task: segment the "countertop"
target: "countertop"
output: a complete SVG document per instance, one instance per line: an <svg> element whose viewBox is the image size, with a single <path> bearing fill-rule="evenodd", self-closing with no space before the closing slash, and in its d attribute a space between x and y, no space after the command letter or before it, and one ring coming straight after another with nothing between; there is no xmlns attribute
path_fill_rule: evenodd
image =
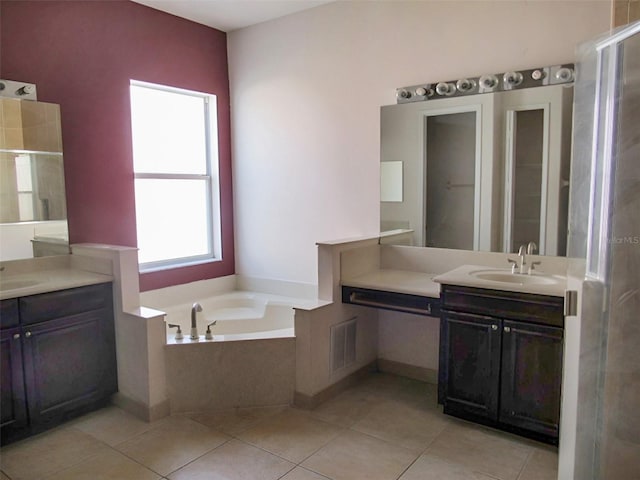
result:
<svg viewBox="0 0 640 480"><path fill-rule="evenodd" d="M530 275L524 274L512 274L510 270L493 268L479 265L463 265L448 272L435 276L432 281L442 284L455 285L487 289L502 291L508 291L524 293L564 297L567 283L566 277L559 275L552 275L534 272ZM513 275L514 283L476 278L472 273L478 271L484 271L499 272L510 276ZM526 283L529 276L539 279L540 283ZM522 283L517 282L518 278L522 279Z"/></svg>
<svg viewBox="0 0 640 480"><path fill-rule="evenodd" d="M0 300L8 299L56 291L113 281L113 277L109 275L100 274L78 269L66 268L53 269L12 274L4 272L0 274Z"/></svg>
<svg viewBox="0 0 640 480"><path fill-rule="evenodd" d="M440 285L433 280L435 274L403 270L385 269L380 269L361 275L349 278L343 279L342 285L346 286L417 295L435 298L439 298L440 292Z"/></svg>

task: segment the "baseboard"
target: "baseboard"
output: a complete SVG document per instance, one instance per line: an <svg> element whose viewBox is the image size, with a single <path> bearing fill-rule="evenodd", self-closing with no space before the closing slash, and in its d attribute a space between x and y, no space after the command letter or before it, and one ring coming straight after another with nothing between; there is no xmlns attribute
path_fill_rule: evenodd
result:
<svg viewBox="0 0 640 480"><path fill-rule="evenodd" d="M316 394L311 396L295 391L294 396L293 405L299 408L311 410L315 408L322 403L336 396L340 393L355 385L370 373L378 371L377 362L373 361L357 370L335 383L322 390Z"/></svg>
<svg viewBox="0 0 640 480"><path fill-rule="evenodd" d="M389 373L417 380L436 385L438 384L438 374L437 370L426 368L386 359L378 358L377 360L378 370L381 372Z"/></svg>
<svg viewBox="0 0 640 480"><path fill-rule="evenodd" d="M170 415L170 409L169 403L168 399L153 406L148 406L138 401L125 396L119 392L118 392L112 396L111 401L115 405L138 418L147 422L152 422Z"/></svg>

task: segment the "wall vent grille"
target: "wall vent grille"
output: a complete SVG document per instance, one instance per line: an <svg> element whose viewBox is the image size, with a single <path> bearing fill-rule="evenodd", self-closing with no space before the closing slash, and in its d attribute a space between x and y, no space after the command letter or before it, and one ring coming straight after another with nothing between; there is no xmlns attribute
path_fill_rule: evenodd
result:
<svg viewBox="0 0 640 480"><path fill-rule="evenodd" d="M331 373L332 373L349 366L355 362L356 358L356 346L357 316L344 322L335 325L331 327Z"/></svg>

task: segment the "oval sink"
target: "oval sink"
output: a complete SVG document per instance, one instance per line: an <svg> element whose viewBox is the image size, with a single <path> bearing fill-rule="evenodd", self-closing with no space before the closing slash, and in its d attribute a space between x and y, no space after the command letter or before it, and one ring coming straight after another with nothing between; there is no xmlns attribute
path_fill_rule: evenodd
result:
<svg viewBox="0 0 640 480"><path fill-rule="evenodd" d="M526 285L529 284L550 284L557 283L555 279L551 277L533 274L535 275L514 274L510 272L497 270L482 270L478 271L470 272L470 275L482 280L512 284Z"/></svg>
<svg viewBox="0 0 640 480"><path fill-rule="evenodd" d="M17 279L15 280L0 281L0 290L12 290L30 287L42 282L38 280Z"/></svg>

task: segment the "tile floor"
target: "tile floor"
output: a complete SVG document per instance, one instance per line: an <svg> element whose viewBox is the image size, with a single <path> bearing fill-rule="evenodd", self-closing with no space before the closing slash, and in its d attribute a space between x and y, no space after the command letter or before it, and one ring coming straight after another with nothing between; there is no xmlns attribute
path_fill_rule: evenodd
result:
<svg viewBox="0 0 640 480"><path fill-rule="evenodd" d="M207 413L173 416L147 424L113 406L97 411L47 433L4 447L0 451L0 479L95 480L149 480L158 479L181 480L219 479L232 480L464 480L551 480L557 477L557 454L555 449L535 442L475 425L443 415L437 405L435 386L387 374L372 374L369 378L312 411L304 411L289 407L245 408Z"/></svg>

